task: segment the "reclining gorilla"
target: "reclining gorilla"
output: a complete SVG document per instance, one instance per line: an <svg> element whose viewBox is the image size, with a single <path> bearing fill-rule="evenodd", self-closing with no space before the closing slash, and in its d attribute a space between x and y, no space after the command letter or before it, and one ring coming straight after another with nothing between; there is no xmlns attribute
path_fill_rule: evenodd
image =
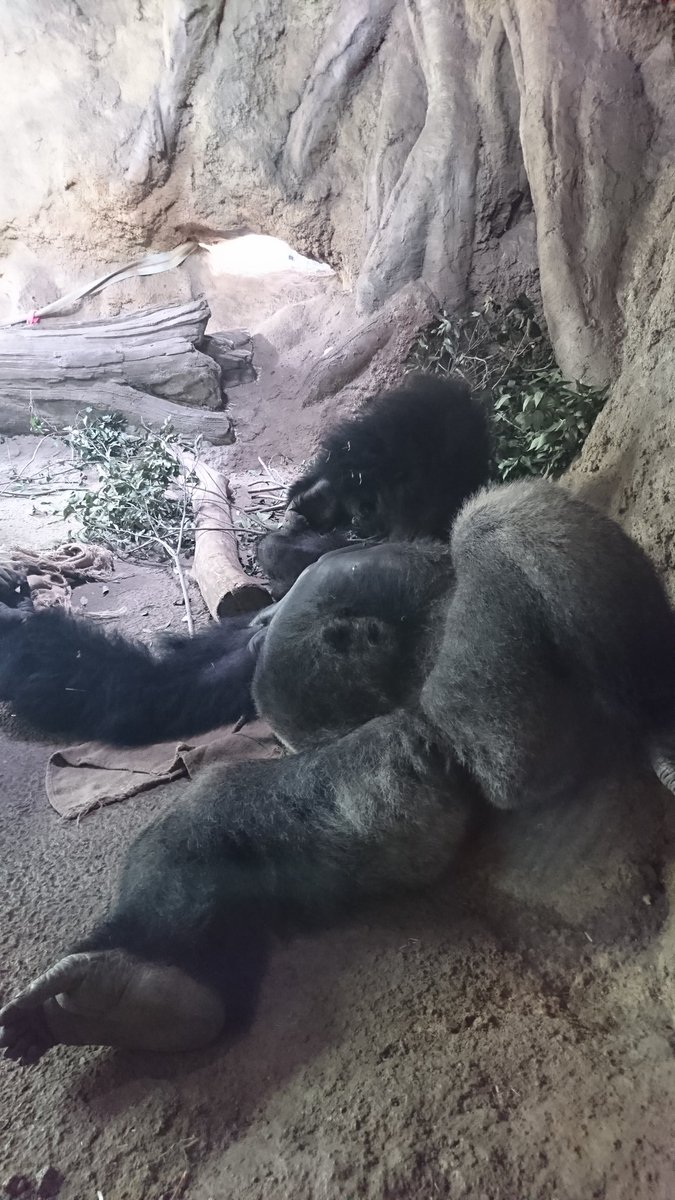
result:
<svg viewBox="0 0 675 1200"><path fill-rule="evenodd" d="M271 935L325 920L374 894L429 885L451 864L472 813L485 802L502 809L563 803L587 777L598 740L610 747L628 741L670 789L675 791L675 618L646 555L611 521L552 484L532 482L491 489L470 500L453 527L450 549L427 543L384 543L372 549L339 549L308 569L281 603L260 621L261 646L254 687L258 708L296 753L282 760L215 768L190 784L179 805L147 828L130 848L115 902L101 924L0 1013L6 1056L30 1064L57 1042L177 1050L209 1044L241 1013L248 988L252 1000Z"/></svg>
<svg viewBox="0 0 675 1200"><path fill-rule="evenodd" d="M0 592L6 603L0 668L0 699L11 702L17 713L48 733L129 745L194 735L254 714L250 690L256 661L249 615L227 619L191 637L168 638L159 653L54 610L33 613L28 598L14 591L7 577ZM292 508L283 532L263 539L259 552L262 565L274 579L273 595L282 596L307 565L348 540L341 532L326 532L332 522L348 521L359 534L375 531L381 536L442 536L447 540L450 523L464 500L488 480L489 446L485 414L461 384L423 377L372 402L363 413L329 432L313 467L289 492Z"/></svg>

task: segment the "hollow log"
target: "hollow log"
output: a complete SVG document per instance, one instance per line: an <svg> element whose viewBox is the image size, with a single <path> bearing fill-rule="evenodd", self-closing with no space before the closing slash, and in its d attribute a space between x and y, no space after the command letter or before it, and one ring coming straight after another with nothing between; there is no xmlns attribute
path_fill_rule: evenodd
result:
<svg viewBox="0 0 675 1200"><path fill-rule="evenodd" d="M209 611L215 619L259 609L273 603L270 594L261 584L245 573L239 560L227 479L206 464L189 462L186 456L181 456L185 466L192 466L199 482L192 492L192 503L195 515L195 551L192 571Z"/></svg>

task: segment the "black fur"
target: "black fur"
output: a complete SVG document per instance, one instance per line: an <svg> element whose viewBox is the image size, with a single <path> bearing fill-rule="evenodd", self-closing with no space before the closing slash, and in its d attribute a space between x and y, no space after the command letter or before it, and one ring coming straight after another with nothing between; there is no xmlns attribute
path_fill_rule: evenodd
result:
<svg viewBox="0 0 675 1200"><path fill-rule="evenodd" d="M333 739L402 703L419 691L430 668L430 656L436 647L440 622L439 608L446 601L453 574L447 547L430 541L413 543L382 543L365 551L357 545L329 553L303 574L285 598L258 619L269 623L256 671L254 693L256 705L286 744L297 750ZM279 663L287 676L298 682L296 687L279 686Z"/></svg>
<svg viewBox="0 0 675 1200"><path fill-rule="evenodd" d="M117 744L138 745L175 737L188 737L255 714L250 691L255 665L250 614L229 618L200 632L196 636L167 638L158 652L117 634L104 631L85 618L71 617L55 609L39 611L12 609L0 603L0 699L10 702L15 712L44 732Z"/></svg>
<svg viewBox="0 0 675 1200"><path fill-rule="evenodd" d="M276 601L285 595L306 568L327 553L348 544L348 536L338 531L319 533L310 529L305 519L298 514L289 513L281 530L266 535L258 542L257 553L258 562L269 581L271 594Z"/></svg>
<svg viewBox="0 0 675 1200"><path fill-rule="evenodd" d="M321 743L284 760L213 769L188 787L178 806L150 826L132 846L113 911L82 945L90 948L121 947L151 960L175 963L228 994L236 979L241 944L263 948L268 931L322 919L371 894L427 885L450 865L477 795L500 808L559 803L580 787L599 737L609 745L630 741L651 765L670 761L675 721L675 619L651 563L618 527L554 485L539 482L494 489L470 502L455 524L450 551L435 550L437 565L431 570L425 546L388 546L379 560L372 550L337 551L307 573L272 614L255 684L263 716L285 721L283 735L290 744ZM401 688L387 667L400 651L395 619L400 612L410 621L410 636L419 642L422 677ZM379 644L368 637L369 605L379 597L383 607L371 616L392 634ZM324 665L304 706L307 662L313 652ZM334 687L336 677L353 681L363 723L354 729L350 687ZM364 623L368 650L365 686L360 673ZM307 643L299 653L291 635L294 623ZM326 712L330 730L350 730L336 740L326 740ZM325 637L345 621L352 634Z"/></svg>
<svg viewBox="0 0 675 1200"><path fill-rule="evenodd" d="M398 540L421 537L447 539L454 517L466 499L489 481L491 450L486 413L462 382L422 375L408 377L402 386L369 402L357 416L337 423L323 438L320 448L310 466L288 490L289 508L304 517L311 529L321 532L337 529L352 529L359 538L382 537Z"/></svg>
<svg viewBox="0 0 675 1200"><path fill-rule="evenodd" d="M25 583L14 571L2 568L0 572L0 698L11 703L18 714L48 733L132 745L174 737L187 737L254 714L251 686L260 637L252 642L248 618L230 618L194 637L167 640L158 652L52 610L33 613ZM286 594L305 568L338 547L345 546L354 533L382 538L446 537L453 518L462 501L488 478L490 452L485 415L462 384L425 377L411 378L404 387L372 401L362 414L330 430L311 468L289 489L290 508L281 531L263 538L257 550L276 600ZM402 678L410 678L410 665L401 664Z"/></svg>
<svg viewBox="0 0 675 1200"><path fill-rule="evenodd" d="M405 540L423 537L447 540L453 520L465 500L487 482L490 476L491 448L486 414L462 382L412 374L399 389L379 395L355 416L341 421L329 429L310 465L289 488L287 514L281 529L260 539L258 557L276 600L285 594L302 570L336 546L347 544L348 538Z"/></svg>
<svg viewBox="0 0 675 1200"><path fill-rule="evenodd" d="M252 643L247 617L228 619L192 638L173 638L154 653L146 647L55 611L33 613L23 580L10 570L0 573L0 699L11 702L17 714L47 733L133 745L174 737L188 737L254 714L251 687L260 638ZM262 538L257 551L276 600L286 594L307 566L334 549L347 545L354 533L387 538L431 537L446 538L454 515L464 499L487 479L490 453L485 415L462 384L427 377L411 378L403 388L374 399L360 415L331 429L312 467L289 489L290 508L281 531ZM410 650L405 650L407 665L401 664L402 678L410 679Z"/></svg>

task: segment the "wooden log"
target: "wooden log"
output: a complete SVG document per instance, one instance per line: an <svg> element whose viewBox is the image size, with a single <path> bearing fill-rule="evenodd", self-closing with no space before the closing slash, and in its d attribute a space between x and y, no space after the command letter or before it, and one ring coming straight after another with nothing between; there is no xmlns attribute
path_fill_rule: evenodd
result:
<svg viewBox="0 0 675 1200"><path fill-rule="evenodd" d="M196 530L194 559L192 571L210 613L217 620L232 615L257 610L272 603L272 598L266 588L245 573L238 556L236 535L234 531L227 479L212 468L200 462L194 463L189 456L180 455L185 467L192 467L199 481L192 494Z"/></svg>
<svg viewBox="0 0 675 1200"><path fill-rule="evenodd" d="M34 399L48 396L53 401L64 387L72 390L80 386L83 394L100 380L129 386L137 391L192 407L220 411L224 408L221 368L211 357L201 353L181 338L139 345L127 344L126 339L117 343L88 341L84 346L66 343L47 356L34 354L26 355L0 352L0 395L7 389L10 393L17 387L31 390Z"/></svg>
<svg viewBox="0 0 675 1200"><path fill-rule="evenodd" d="M250 336L243 331L205 336L205 330L211 313L204 299L162 308L147 309L113 318L67 324L52 320L33 327L25 326L0 329L0 434L24 433L30 431L30 409L49 418L58 428L71 424L85 406L105 411L116 408L133 424L151 424L169 417L179 432L201 435L218 445L232 440L230 421L222 415L216 423L203 416L195 421L181 415L189 406L222 414L227 399L224 387L255 378Z"/></svg>
<svg viewBox="0 0 675 1200"><path fill-rule="evenodd" d="M179 435L191 440L200 435L212 445L230 444L235 440L231 420L225 412L210 412L181 405L134 389L131 385L102 381L86 386L68 383L37 394L28 382L3 389L0 384L0 433L8 435L32 433L31 413L48 421L52 425L61 429L74 425L84 409L89 408L101 413L120 412L132 427L158 427L168 419Z"/></svg>
<svg viewBox="0 0 675 1200"><path fill-rule="evenodd" d="M0 326L0 350L19 342L24 348L23 352L29 353L31 347L38 353L44 352L41 348L66 337L77 337L99 339L149 339L154 341L173 336L181 336L195 346L204 336L210 313L208 302L202 297L185 303L140 309L110 317L79 321L73 321L62 318L47 318L36 325Z"/></svg>

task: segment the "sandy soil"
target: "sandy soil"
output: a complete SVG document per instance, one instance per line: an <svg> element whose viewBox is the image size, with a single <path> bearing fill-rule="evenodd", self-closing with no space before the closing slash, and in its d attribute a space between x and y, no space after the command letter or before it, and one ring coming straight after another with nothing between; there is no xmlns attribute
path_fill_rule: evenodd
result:
<svg viewBox="0 0 675 1200"><path fill-rule="evenodd" d="M31 1072L1 1064L0 1194L19 1195L22 1175L33 1181L51 1165L63 1200L413 1200L440 1197L488 1200L672 1200L675 1190L674 887L671 882L675 811L658 786L624 763L614 765L611 778L563 816L493 819L467 849L454 877L432 895L379 906L348 926L277 949L255 1024L237 1044L176 1060L77 1049L54 1052ZM64 823L48 808L43 787L49 745L36 741L7 712L0 727L1 827L0 950L2 995L7 998L85 928L110 897L125 849L135 833L180 794L174 787L93 814L78 823ZM123 567L105 602L126 609L115 625L146 637L165 625L182 628L177 586L162 570ZM293 432L292 412L281 405L240 426L239 461L280 444L305 453L306 435ZM0 541L58 542L64 528L3 501ZM101 589L92 585L89 604L103 608Z"/></svg>
<svg viewBox="0 0 675 1200"><path fill-rule="evenodd" d="M157 1200L183 1196L206 1200L474 1197L489 1200L648 1200L672 1198L675 1182L675 1078L672 981L665 963L673 942L661 865L668 849L661 794L636 781L628 788L605 788L578 812L528 828L512 819L484 832L455 879L429 897L380 907L346 928L279 948L253 1029L236 1045L176 1060L74 1049L54 1053L30 1073L4 1066L0 1149L4 1180L52 1166L63 1176L61 1195L69 1200ZM125 847L135 832L176 797L172 789L99 812L78 824L61 822L46 806L42 782L48 746L21 740L8 718L0 733L2 788L2 984L6 996L87 926L111 892Z"/></svg>

